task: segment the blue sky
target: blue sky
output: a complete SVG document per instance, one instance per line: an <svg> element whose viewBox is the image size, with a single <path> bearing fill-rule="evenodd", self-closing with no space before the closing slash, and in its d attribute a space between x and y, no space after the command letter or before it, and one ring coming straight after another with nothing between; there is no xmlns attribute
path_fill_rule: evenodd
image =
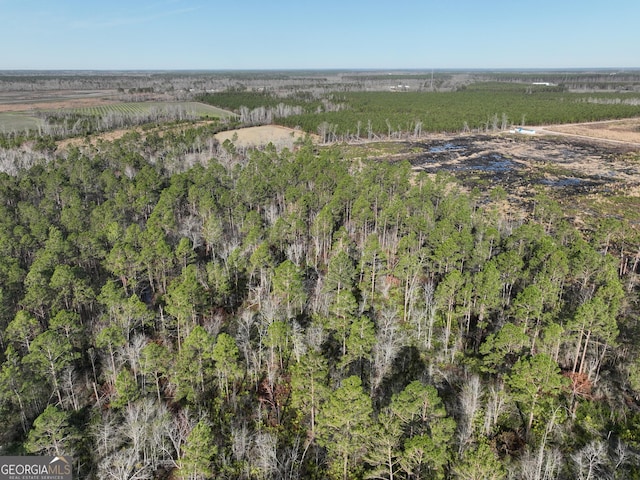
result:
<svg viewBox="0 0 640 480"><path fill-rule="evenodd" d="M322 0L316 1L294 0L109 0L0 0L0 69L318 69L545 68L573 68L640 67L640 0L541 0L535 1L509 0Z"/></svg>

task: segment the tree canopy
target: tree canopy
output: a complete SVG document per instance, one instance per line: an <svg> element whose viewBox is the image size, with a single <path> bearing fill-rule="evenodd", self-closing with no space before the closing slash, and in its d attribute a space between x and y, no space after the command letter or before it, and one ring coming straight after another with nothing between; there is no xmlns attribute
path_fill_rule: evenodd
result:
<svg viewBox="0 0 640 480"><path fill-rule="evenodd" d="M449 178L411 171L409 163L343 159L338 148L320 148L303 141L292 151L267 148L191 162L187 158L210 139L211 131L196 128L164 136L149 133L73 149L0 181L0 415L2 452L71 455L82 478L378 478L382 479L455 478L576 478L588 471L605 472L610 479L638 477L640 362L637 349L638 282L633 226L621 220L614 231L627 234L623 249L617 237L569 225L549 202L547 212L515 217L457 187Z"/></svg>

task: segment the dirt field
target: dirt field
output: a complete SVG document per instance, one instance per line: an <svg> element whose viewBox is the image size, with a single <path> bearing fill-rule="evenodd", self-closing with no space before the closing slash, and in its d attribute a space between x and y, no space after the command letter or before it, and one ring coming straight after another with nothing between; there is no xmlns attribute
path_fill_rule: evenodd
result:
<svg viewBox="0 0 640 480"><path fill-rule="evenodd" d="M221 132L215 135L215 136L221 144L228 139L233 142L236 147L245 148L265 146L269 143L273 143L276 148L287 148L292 149L296 140L303 138L305 134L301 131L275 125L266 125L232 130ZM109 141L117 140L123 136L128 132L135 130L144 135L145 131L141 128L133 129L122 129L91 136L89 140L91 144L95 145L98 140ZM88 141L84 138L69 138L58 142L58 149L63 150L71 146L81 146ZM197 126L203 124L210 123L209 120L192 124Z"/></svg>
<svg viewBox="0 0 640 480"><path fill-rule="evenodd" d="M0 92L0 112L28 112L45 109L47 110L68 108L89 107L103 105L112 103L116 100L117 92L113 91L64 91L58 92L54 91L32 92Z"/></svg>
<svg viewBox="0 0 640 480"><path fill-rule="evenodd" d="M640 150L628 144L606 146L598 141L573 137L518 137L514 135L464 135L410 144L414 152L419 148L421 152L413 154L410 160L415 169L431 172L449 171L470 184L485 185L494 183L509 187L510 192L527 191L534 184L583 192L597 190L602 187L610 190L615 185L640 184L640 157L633 160L628 156Z"/></svg>
<svg viewBox="0 0 640 480"><path fill-rule="evenodd" d="M292 148L295 141L305 136L305 132L275 125L267 125L263 126L250 127L222 132L215 135L218 140L221 144L227 139L231 141L238 147L253 147L265 145L272 143L278 148Z"/></svg>
<svg viewBox="0 0 640 480"><path fill-rule="evenodd" d="M585 138L599 139L614 142L630 143L640 147L640 118L635 118L631 119L606 121L577 124L537 127L531 127L540 134L559 134L575 136Z"/></svg>

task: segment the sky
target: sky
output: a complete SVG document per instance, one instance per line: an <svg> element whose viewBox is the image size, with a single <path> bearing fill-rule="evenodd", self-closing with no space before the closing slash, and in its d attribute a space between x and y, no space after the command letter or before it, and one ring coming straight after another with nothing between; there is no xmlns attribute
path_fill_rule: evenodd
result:
<svg viewBox="0 0 640 480"><path fill-rule="evenodd" d="M0 0L0 70L221 70L306 69L409 69L640 68L640 0L324 0L99 0Z"/></svg>

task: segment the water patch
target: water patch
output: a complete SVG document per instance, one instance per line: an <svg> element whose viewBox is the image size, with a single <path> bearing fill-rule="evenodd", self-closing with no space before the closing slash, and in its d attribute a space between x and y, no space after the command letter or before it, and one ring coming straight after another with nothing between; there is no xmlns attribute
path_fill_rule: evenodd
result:
<svg viewBox="0 0 640 480"><path fill-rule="evenodd" d="M545 179L540 182L544 184L551 186L566 187L579 186L585 181L581 179L573 177L565 177L567 178L551 179Z"/></svg>
<svg viewBox="0 0 640 480"><path fill-rule="evenodd" d="M469 161L462 166L462 169L467 170L477 170L487 172L492 172L497 173L502 172L506 172L514 168L514 164L510 159L494 153L488 156L484 156Z"/></svg>
<svg viewBox="0 0 640 480"><path fill-rule="evenodd" d="M450 143L446 143L443 145L433 146L429 148L428 153L440 153L456 151L465 151L467 147Z"/></svg>

